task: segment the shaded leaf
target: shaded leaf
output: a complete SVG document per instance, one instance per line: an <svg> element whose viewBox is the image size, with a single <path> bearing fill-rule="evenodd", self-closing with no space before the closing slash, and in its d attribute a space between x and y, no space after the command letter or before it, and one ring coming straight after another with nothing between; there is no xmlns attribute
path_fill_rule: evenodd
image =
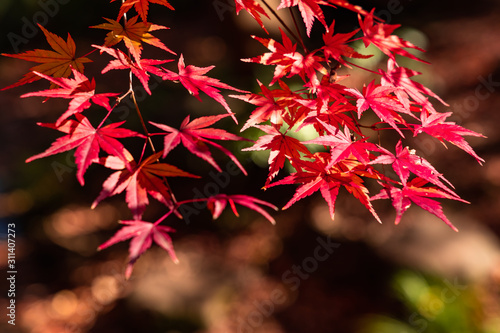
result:
<svg viewBox="0 0 500 333"><path fill-rule="evenodd" d="M36 72L57 78L62 77L68 78L72 72L71 67L82 73L84 72L84 64L92 61L85 57L76 57L76 47L74 42L69 33L66 42L60 37L48 31L38 23L39 27L42 31L53 50L46 50L38 49L17 54L3 54L1 55L10 57L38 63L42 64L30 68L30 72L24 75L24 77L14 84L4 88L1 90L9 89L39 80L42 77L33 72Z"/></svg>

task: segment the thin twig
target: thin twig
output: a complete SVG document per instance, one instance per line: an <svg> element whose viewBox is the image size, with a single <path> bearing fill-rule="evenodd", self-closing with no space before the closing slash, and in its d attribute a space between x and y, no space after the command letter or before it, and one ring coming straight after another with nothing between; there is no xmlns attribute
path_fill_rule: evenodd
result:
<svg viewBox="0 0 500 333"><path fill-rule="evenodd" d="M297 37L284 21L281 18L276 12L266 1L267 0L262 0L262 1L267 8L280 23L295 40L299 43L300 43L302 47L303 47L305 51L306 49L301 38Z"/></svg>

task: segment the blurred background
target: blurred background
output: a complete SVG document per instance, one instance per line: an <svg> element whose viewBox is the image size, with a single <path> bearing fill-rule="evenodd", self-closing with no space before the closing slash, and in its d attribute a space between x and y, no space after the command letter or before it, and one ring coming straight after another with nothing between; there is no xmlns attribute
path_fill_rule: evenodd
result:
<svg viewBox="0 0 500 333"><path fill-rule="evenodd" d="M59 134L35 124L39 122L54 122L67 102L18 97L23 93L48 88L42 81L0 92L0 184L1 266L4 273L0 283L0 332L64 333L68 332L237 333L331 333L500 332L500 133L500 0L454 1L375 0L351 2L369 9L376 7L376 13L389 23L403 26L395 32L428 51L423 56L432 66L410 61L401 64L424 73L418 79L449 103L449 110L437 104L438 111L454 111L453 122L486 135L488 139L470 138L469 142L486 162L482 168L472 157L457 148L425 140L408 142L455 185L457 193L471 204L442 202L445 213L460 231L456 233L431 214L411 206L398 227L393 224L394 214L388 203L375 203L385 224L379 225L361 204L344 192L338 197L335 222L330 220L325 201L318 195L308 197L287 210L272 213L278 223L274 226L254 212L241 207L239 219L227 211L215 222L205 209L194 209L185 221L172 218L166 222L178 231L172 237L180 263L175 265L164 251L155 245L137 261L131 280L124 280L128 241L97 253L96 248L118 229L117 220L131 218L122 195L105 200L94 210L89 209L109 172L96 165L89 167L84 188L76 180L73 153L65 153L25 164L25 159L46 149ZM208 75L237 88L256 91L255 76L265 83L271 80L267 67L238 61L267 51L248 35L266 36L245 12L236 17L230 0L172 1L175 13L152 3L149 21L172 28L155 33L169 48L184 56L188 65L216 66ZM120 4L93 0L1 0L0 5L0 52L10 54L49 46L34 20L65 39L68 31L75 40L79 57L91 51L90 45L102 43L106 31L87 28L102 23L102 17L115 18ZM178 126L187 115L199 116L226 112L205 95L201 104L179 85L159 84L152 78L153 96L138 90L141 109L148 120ZM226 144L244 164L250 176L232 175L220 191L229 194L250 194L282 207L294 194L293 186L260 190L267 175L266 154L238 152L249 143ZM9 285L7 270L7 225L15 223L16 282L15 286L16 326L8 325ZM98 92L116 92L127 87L122 73L98 74L110 58L93 56L96 61L86 66L87 77L96 76ZM207 176L202 180L171 180L177 198L187 199L213 191L215 179ZM17 82L34 64L6 57L0 57L0 87ZM178 146L171 154L171 163L196 174L207 175L210 167ZM241 125L224 118L218 125L237 133L253 108L238 100L227 98ZM357 25L356 16L344 10L326 10L327 17L336 19L336 31L349 32ZM126 100L113 117L141 130L133 109ZM344 83L357 87L372 78L341 69L338 74L353 74ZM143 218L153 221L163 214L164 207L153 201ZM163 51L146 46L144 52L150 58L173 58ZM226 156L213 152L222 168L233 168ZM319 42L322 30L317 21L312 34ZM257 134L249 130L241 134L250 139ZM374 55L371 66L384 58ZM270 26L271 35L275 36L278 28Z"/></svg>

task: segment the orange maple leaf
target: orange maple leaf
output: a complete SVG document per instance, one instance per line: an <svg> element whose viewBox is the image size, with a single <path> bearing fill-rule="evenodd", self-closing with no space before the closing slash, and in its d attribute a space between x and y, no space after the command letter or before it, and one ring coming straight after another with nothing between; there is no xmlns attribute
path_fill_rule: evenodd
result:
<svg viewBox="0 0 500 333"><path fill-rule="evenodd" d="M120 11L118 17L118 21L130 8L134 7L137 12L141 17L144 22L147 22L147 16L149 8L149 3L154 3L165 6L174 11L174 9L167 0L125 0L120 7ZM111 0L112 2L116 0Z"/></svg>
<svg viewBox="0 0 500 333"><path fill-rule="evenodd" d="M123 40L126 46L130 51L136 61L139 62L142 49L142 42L144 42L162 49L173 54L176 54L162 43L160 40L149 33L150 32L163 29L169 29L166 27L146 22L137 22L138 16L135 16L127 21L124 26L115 20L104 18L110 23L104 23L96 26L92 26L92 28L111 30L107 35L105 39L105 46L110 47L122 41Z"/></svg>
<svg viewBox="0 0 500 333"><path fill-rule="evenodd" d="M17 82L0 90L9 89L39 80L42 77L32 72L36 72L57 78L62 77L66 78L70 76L72 72L71 67L83 73L84 69L83 63L93 62L85 57L75 58L76 47L75 43L68 32L67 42L55 34L48 31L42 26L38 25L45 35L48 42L54 51L48 50L36 49L31 51L27 51L19 54L8 54L2 53L3 56L6 56L34 62L42 64L30 68L30 72L26 74Z"/></svg>

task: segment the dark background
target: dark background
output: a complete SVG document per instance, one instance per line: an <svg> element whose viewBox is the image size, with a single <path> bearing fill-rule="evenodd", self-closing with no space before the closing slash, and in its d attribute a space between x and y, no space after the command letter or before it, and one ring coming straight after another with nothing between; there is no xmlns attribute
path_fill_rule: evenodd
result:
<svg viewBox="0 0 500 333"><path fill-rule="evenodd" d="M455 185L457 193L471 204L443 202L444 212L460 231L454 234L441 220L412 206L398 226L393 225L394 214L390 206L376 203L384 224L380 226L358 202L344 192L339 196L335 221L331 221L323 199L316 195L300 201L288 210L275 213L276 227L252 211L241 208L239 219L227 211L215 222L207 211L200 210L185 222L172 218L170 224L179 231L172 237L181 264L175 265L163 251L154 245L137 263L130 281L122 279L128 250L126 242L97 253L96 248L117 230L117 220L131 218L121 195L106 200L93 210L89 209L107 175L103 168L91 165L82 188L76 180L72 154L65 153L25 164L26 158L45 150L58 134L35 124L55 121L66 102L53 100L41 104L41 98L19 99L20 94L48 87L44 81L0 92L0 224L2 228L2 254L7 248L5 237L8 223L16 223L16 327L7 324L8 316L0 316L1 332L185 332L332 332L339 333L358 332L500 332L500 222L500 160L498 127L500 99L500 2L496 1L352 1L369 10L374 6L389 23L403 26L396 32L427 50L425 57L432 65L423 65L412 60L403 64L424 73L419 79L449 103L449 109L436 105L439 111L455 111L453 122L487 135L487 139L470 138L469 142L486 162L481 168L470 155L450 145L447 150L440 143L413 142L414 147ZM237 17L224 1L172 1L175 12L152 3L149 20L172 29L155 33L171 49L184 55L187 65L216 66L208 75L240 89L256 91L255 76L268 83L271 73L265 67L238 61L266 51L248 35L266 36L244 12ZM101 44L106 31L87 27L102 23L102 17L115 18L120 3L72 0L50 7L44 27L66 39L68 31L76 42L78 56L91 51L91 44ZM26 23L43 17L44 8L34 0L2 0L0 7L0 53L49 48L41 31L30 31ZM187 114L198 116L225 112L221 106L204 96L201 104L178 85L160 84L148 98L143 93L140 104L149 120L178 126ZM267 175L266 156L239 152L247 143L228 144L248 170L250 176L234 175L222 192L230 194L247 193L282 207L295 192L293 186L260 190ZM6 57L0 57L0 87L15 83L33 64ZM193 173L207 175L211 170L207 164L179 147L172 152L172 163ZM171 180L177 197L186 199L209 190L213 180L208 176L201 181ZM241 123L235 126L228 118L218 124L236 134L253 107L226 96L232 92L222 91ZM335 17L337 32L348 32L357 26L356 15L343 10L327 10L327 22ZM98 81L98 92L126 90L126 79L117 71ZM105 56L86 66L86 75L97 77L109 59ZM124 117L140 131L134 110L125 103L114 120ZM165 209L153 201L144 218L155 220ZM326 258L317 256L317 247L328 240L336 244ZM151 58L174 58L161 50L146 46L144 52ZM8 304L6 279L2 277L0 307L4 310ZM320 41L321 25L315 21L311 46ZM213 152L223 169L229 164L226 156ZM348 83L357 86L370 78L353 76ZM18 49L12 45L13 34L25 38ZM6 269L6 255L1 256L2 269ZM256 134L249 130L241 135L250 138Z"/></svg>

